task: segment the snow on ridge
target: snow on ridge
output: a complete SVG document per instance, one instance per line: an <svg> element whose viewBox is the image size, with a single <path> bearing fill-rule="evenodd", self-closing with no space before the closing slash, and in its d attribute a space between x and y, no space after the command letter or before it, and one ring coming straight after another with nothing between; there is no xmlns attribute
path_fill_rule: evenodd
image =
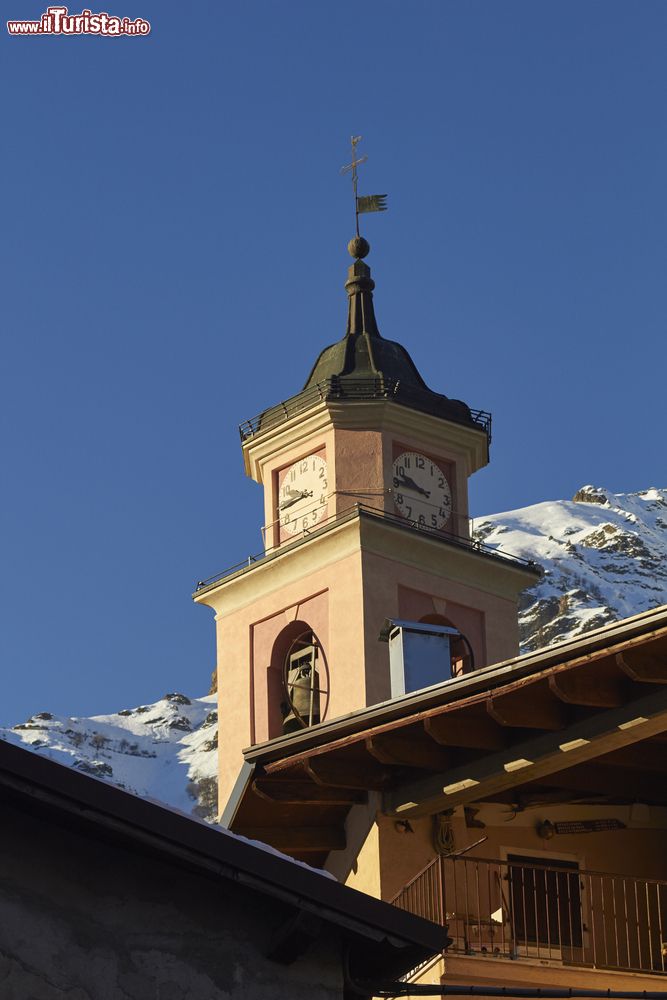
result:
<svg viewBox="0 0 667 1000"><path fill-rule="evenodd" d="M577 491L573 500L553 500L474 520L474 536L495 549L536 561L544 570L544 577L520 599L520 627L523 652L589 632L616 619L628 617L667 603L667 489L653 487L636 493L617 494L589 484ZM12 728L0 729L0 737L192 816L214 824L216 818L218 721L216 694L194 699L172 692L152 704L86 718L55 716L45 711Z"/></svg>
<svg viewBox="0 0 667 1000"><path fill-rule="evenodd" d="M520 607L521 650L528 651L585 633L608 623L667 603L667 490L654 487L636 493L616 494L599 486L587 485L576 492L573 500L547 501L518 510L477 518L474 524L474 536L493 548L537 562L544 570L544 575L538 584L522 595Z"/></svg>
<svg viewBox="0 0 667 1000"><path fill-rule="evenodd" d="M171 693L152 704L86 718L55 716L48 712L37 713L24 723L10 728L0 728L0 739L37 752L59 763L68 765L194 820L216 828L221 834L249 844L277 857L331 879L333 875L294 859L264 843L234 833L217 825L217 694L191 699L179 693Z"/></svg>
<svg viewBox="0 0 667 1000"><path fill-rule="evenodd" d="M215 819L217 782L217 695L191 699L179 693L169 693L153 704L141 705L115 713L84 718L56 716L48 712L37 713L25 722L11 728L0 728L0 738L36 751L53 760L110 782L135 794L169 804L180 811L208 820Z"/></svg>

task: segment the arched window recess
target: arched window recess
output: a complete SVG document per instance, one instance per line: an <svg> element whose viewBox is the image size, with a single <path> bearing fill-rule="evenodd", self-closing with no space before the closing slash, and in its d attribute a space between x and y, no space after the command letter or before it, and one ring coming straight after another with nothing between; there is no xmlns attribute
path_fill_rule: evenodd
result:
<svg viewBox="0 0 667 1000"><path fill-rule="evenodd" d="M315 633L308 628L297 636L291 643L284 658L282 673L282 692L283 730L285 734L298 731L318 723L324 719L327 712L329 696L329 672L324 652Z"/></svg>

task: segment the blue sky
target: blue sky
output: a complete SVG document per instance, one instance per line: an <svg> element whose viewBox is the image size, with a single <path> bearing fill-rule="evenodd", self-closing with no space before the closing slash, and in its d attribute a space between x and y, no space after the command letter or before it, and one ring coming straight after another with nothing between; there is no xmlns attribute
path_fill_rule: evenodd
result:
<svg viewBox="0 0 667 1000"><path fill-rule="evenodd" d="M0 653L4 672L0 723L12 724L39 710L76 714L111 711L157 698L169 689L203 694L214 664L214 621L189 599L193 583L261 549L261 490L244 477L236 424L300 388L319 349L344 333L346 245L353 228L350 183L340 177L351 133L364 135L363 193L388 192L389 212L365 218L381 331L406 345L431 387L494 413L492 464L471 482L472 511L480 515L570 495L587 481L621 492L666 485L664 436L667 28L667 6L660 0L486 0L203 2L120 0L108 13L149 19L151 36L131 39L2 37L1 69L4 121L2 244L3 352L0 391L3 465ZM7 0L4 17L38 17L47 5Z"/></svg>

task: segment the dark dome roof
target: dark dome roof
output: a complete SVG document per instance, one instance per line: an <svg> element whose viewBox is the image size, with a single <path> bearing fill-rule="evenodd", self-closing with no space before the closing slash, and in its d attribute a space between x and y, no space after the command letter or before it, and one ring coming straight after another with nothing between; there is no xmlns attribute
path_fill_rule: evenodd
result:
<svg viewBox="0 0 667 1000"><path fill-rule="evenodd" d="M432 391L424 381L406 349L401 344L382 338L375 318L372 293L375 285L370 275L370 268L361 260L356 260L349 269L346 287L349 298L348 328L344 337L321 352L304 386L304 390L328 380L333 380L340 386L342 396L366 396L362 386L378 382L384 396L389 395L405 405L460 423L478 424L465 403Z"/></svg>

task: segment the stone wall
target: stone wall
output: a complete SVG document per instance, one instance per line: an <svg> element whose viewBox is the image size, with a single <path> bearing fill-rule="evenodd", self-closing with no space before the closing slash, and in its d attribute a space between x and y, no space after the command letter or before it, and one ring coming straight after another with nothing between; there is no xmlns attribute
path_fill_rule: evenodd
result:
<svg viewBox="0 0 667 1000"><path fill-rule="evenodd" d="M226 1000L230 997L269 1000L338 1000L342 995L341 942L335 929L325 924L317 940L292 965L281 965L265 957L276 934L294 914L293 908L214 873L209 875L111 837L103 840L98 829L55 824L50 814L37 810L33 816L13 802L3 802L0 829L0 996L5 1000Z"/></svg>

